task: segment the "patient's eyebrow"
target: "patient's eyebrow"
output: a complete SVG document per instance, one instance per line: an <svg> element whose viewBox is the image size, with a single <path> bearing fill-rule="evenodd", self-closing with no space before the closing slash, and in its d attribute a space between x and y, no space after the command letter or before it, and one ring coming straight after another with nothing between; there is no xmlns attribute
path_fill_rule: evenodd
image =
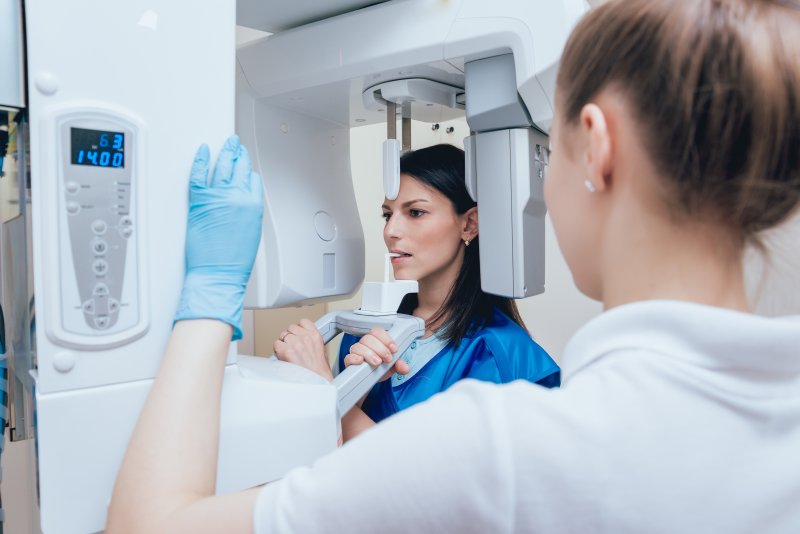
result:
<svg viewBox="0 0 800 534"><path fill-rule="evenodd" d="M416 199L407 201L402 204L401 207L405 208L415 203L420 202L429 203L430 201L426 199L420 198L421 199ZM387 204L383 204L382 209L390 210L391 209Z"/></svg>

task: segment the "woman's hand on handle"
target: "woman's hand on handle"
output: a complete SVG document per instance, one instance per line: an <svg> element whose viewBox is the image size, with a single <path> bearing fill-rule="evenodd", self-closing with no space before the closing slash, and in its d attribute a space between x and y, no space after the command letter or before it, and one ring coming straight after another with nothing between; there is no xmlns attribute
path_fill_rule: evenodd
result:
<svg viewBox="0 0 800 534"><path fill-rule="evenodd" d="M333 375L325 351L323 339L314 323L308 319L302 319L299 323L291 325L284 330L272 346L278 359L299 365L315 372L327 380L333 380Z"/></svg>
<svg viewBox="0 0 800 534"><path fill-rule="evenodd" d="M391 361L394 353L399 349L393 339L389 336L388 332L381 328L375 327L370 330L370 333L362 337L358 342L351 346L350 353L346 356L344 361L346 366L357 365L366 362L373 366L377 366ZM407 362L399 359L395 364L393 370L391 370L381 379L386 381L393 373L404 374L408 374L409 368Z"/></svg>

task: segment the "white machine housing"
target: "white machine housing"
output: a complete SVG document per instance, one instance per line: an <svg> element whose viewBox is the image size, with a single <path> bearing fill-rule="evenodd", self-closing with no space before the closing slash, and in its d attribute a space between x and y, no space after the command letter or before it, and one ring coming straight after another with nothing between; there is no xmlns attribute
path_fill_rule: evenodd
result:
<svg viewBox="0 0 800 534"><path fill-rule="evenodd" d="M412 118L431 122L462 116L465 101L467 120L475 135L467 140L470 151L468 174L478 182L475 191L481 215L481 265L483 290L515 299L544 292L544 204L541 184L546 169L547 135L552 119L558 58L572 26L587 7L583 0L535 1L502 0L488 3L480 0L409 0L382 3L272 35L237 50L237 131L245 144L257 152L256 161L265 178L267 202L262 246L250 284L246 305L256 307L311 303L320 296L355 291L358 281L348 276L339 277L342 267L358 274L364 253L355 241L360 233L353 204L344 204L352 191L336 174L344 171L349 155L347 128L386 120L386 101L410 102ZM266 31L273 31L263 0L239 0L237 23ZM279 24L293 7L275 6Z"/></svg>
<svg viewBox="0 0 800 534"><path fill-rule="evenodd" d="M36 298L36 339L38 367L34 373L39 500L43 532L80 533L102 531L114 481L129 438L164 351L182 284L189 167L198 145L207 141L215 152L234 129L235 1L195 3L188 18L186 3L133 1L123 4L38 0L25 2L31 155L33 264ZM310 372L279 362L237 355L232 344L224 381L218 491L231 491L273 480L295 465L304 464L337 446L337 390ZM72 162L70 128L125 133L125 169L77 166ZM244 458L262 458L269 447L276 459L255 470ZM110 296L93 292L102 283L119 303L109 307ZM98 220L106 221L102 233L93 223ZM111 318L98 326L93 320L98 317ZM107 245L94 249L100 237Z"/></svg>
<svg viewBox="0 0 800 534"><path fill-rule="evenodd" d="M478 108L470 174L476 177L484 243L496 232L514 235L481 264L489 279L501 281L495 292L521 296L543 289L531 262L543 262L543 255L519 254L520 248L541 246L525 237L526 220L541 184L534 157L551 122L556 63L571 27L586 7L582 0L496 0L396 0L381 3L341 0L299 2L204 0L190 4L176 0L115 2L31 0L25 2L28 102L31 137L33 264L36 298L38 368L35 372L36 430L42 527L45 532L80 533L102 531L113 483L131 433L166 346L182 283L189 165L199 144L208 142L214 154L235 126L266 184L265 232L246 298L249 306L265 307L312 302L354 292L363 279L364 248L350 176L349 127L386 120L375 86L403 79L425 79L455 88L455 107L411 89L412 117L438 121L471 113L468 73L472 62L510 56L517 106L512 125L490 117L507 115L507 94ZM224 380L218 491L232 491L276 479L296 465L306 464L336 446L340 392L308 371L274 361L237 355L232 344ZM72 201L67 124L100 131L125 131L132 179L108 179L129 194L128 215L110 200ZM82 285L95 289L107 271L98 261L108 249L95 249L95 213L108 214L106 225L126 239L126 255L117 255L119 308L97 300L90 306ZM234 28L236 23L278 33L235 51ZM100 191L110 169L99 169L85 185ZM91 215L74 235L70 210ZM493 179L507 192L491 201ZM480 135L496 133L502 140L484 144ZM93 320L117 312L116 323ZM502 217L505 221L492 230L488 220ZM359 382L365 373L351 373Z"/></svg>

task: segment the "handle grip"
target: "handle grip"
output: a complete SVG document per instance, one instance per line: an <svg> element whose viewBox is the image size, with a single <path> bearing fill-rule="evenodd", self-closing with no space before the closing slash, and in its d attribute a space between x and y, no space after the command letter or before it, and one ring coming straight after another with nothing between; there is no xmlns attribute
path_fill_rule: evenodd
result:
<svg viewBox="0 0 800 534"><path fill-rule="evenodd" d="M403 314L398 314L379 316L369 316L349 311L336 311L327 314L317 321L316 325L325 343L329 341L340 332L344 332L363 337L375 326L386 329L398 347L390 362L385 362L375 367L365 362L356 366L351 366L341 371L332 383L337 388L337 406L340 417L347 413L393 366L396 361L405 351L413 341L424 334L425 322L420 318Z"/></svg>

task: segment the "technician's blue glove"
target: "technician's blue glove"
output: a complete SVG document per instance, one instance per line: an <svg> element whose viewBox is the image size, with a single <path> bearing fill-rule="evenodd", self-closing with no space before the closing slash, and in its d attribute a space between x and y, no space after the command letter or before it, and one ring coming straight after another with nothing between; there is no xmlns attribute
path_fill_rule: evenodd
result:
<svg viewBox="0 0 800 534"><path fill-rule="evenodd" d="M242 339L241 316L245 291L260 241L263 210L263 187L261 177L252 171L250 157L245 147L241 145L237 135L228 138L218 157L212 179L208 181L210 153L207 145L203 144L197 151L190 175L190 200L186 241L186 276L175 320L207 318L222 320L234 328L232 340Z"/></svg>

